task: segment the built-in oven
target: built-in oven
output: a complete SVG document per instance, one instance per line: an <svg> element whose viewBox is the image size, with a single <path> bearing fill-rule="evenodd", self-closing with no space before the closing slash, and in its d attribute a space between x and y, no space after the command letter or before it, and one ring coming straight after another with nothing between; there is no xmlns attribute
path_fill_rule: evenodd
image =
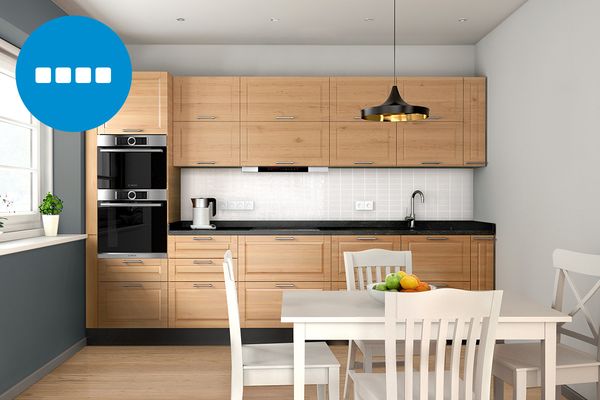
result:
<svg viewBox="0 0 600 400"><path fill-rule="evenodd" d="M165 190L98 190L98 257L103 258L166 258L167 248L167 202Z"/></svg>
<svg viewBox="0 0 600 400"><path fill-rule="evenodd" d="M97 135L97 175L98 189L130 189L134 190L145 189L166 189L167 171L166 135L138 135L134 136L120 135Z"/></svg>

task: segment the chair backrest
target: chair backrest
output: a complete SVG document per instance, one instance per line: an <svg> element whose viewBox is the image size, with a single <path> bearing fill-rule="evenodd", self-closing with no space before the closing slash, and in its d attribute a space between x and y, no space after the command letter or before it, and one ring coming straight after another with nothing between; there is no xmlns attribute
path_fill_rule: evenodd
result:
<svg viewBox="0 0 600 400"><path fill-rule="evenodd" d="M242 348L239 310L233 265L232 253L229 249L224 256L223 269L228 311L231 355L232 377L232 382L243 382L243 367Z"/></svg>
<svg viewBox="0 0 600 400"><path fill-rule="evenodd" d="M455 400L476 400L489 399L496 327L501 305L502 291L473 292L454 289L440 289L427 292L415 293L385 293L385 351L386 373L386 399L397 399L396 340L404 340L404 399L418 398L423 399L433 398L429 392L429 379L430 346L435 348L435 385L434 390L436 399L448 398ZM413 369L415 352L412 345L419 345L419 360L418 379L413 386L416 375ZM461 353L464 339L466 342L463 363L464 385L460 385ZM449 370L445 369L445 361L447 340L451 340ZM476 352L477 339L480 344ZM417 389L420 395L416 397ZM448 397L443 393L450 393Z"/></svg>
<svg viewBox="0 0 600 400"><path fill-rule="evenodd" d="M366 290L367 285L377 282L381 282L385 280L386 275L392 272L398 272L402 270L409 274L412 274L412 253L409 251L393 251L381 249L370 249L365 251L353 252L344 252L344 258L346 278L347 290Z"/></svg>
<svg viewBox="0 0 600 400"><path fill-rule="evenodd" d="M568 313L571 317L581 312L583 315L591 332L591 336L577 332L567 328L563 325L559 326L558 333L584 342L596 347L597 359L600 360L600 330L598 326L598 320L594 320L591 313L586 306L589 301L593 298L600 288L600 255L596 255L581 253L560 249L556 249L553 254L553 263L556 270L556 275L554 289L554 295L552 307L557 310L563 312L565 283L569 286L575 298L576 306ZM592 278L596 278L596 282L588 292L581 296L573 280L572 272Z"/></svg>

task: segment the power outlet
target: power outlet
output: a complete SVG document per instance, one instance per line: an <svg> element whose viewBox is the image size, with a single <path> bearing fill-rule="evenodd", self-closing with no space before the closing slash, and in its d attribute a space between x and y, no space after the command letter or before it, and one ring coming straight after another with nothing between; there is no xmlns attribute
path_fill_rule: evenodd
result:
<svg viewBox="0 0 600 400"><path fill-rule="evenodd" d="M374 201L370 200L365 200L367 201L355 201L355 210L358 211L373 211L374 209Z"/></svg>
<svg viewBox="0 0 600 400"><path fill-rule="evenodd" d="M239 211L254 210L254 201L250 200L229 200L221 203L221 210Z"/></svg>

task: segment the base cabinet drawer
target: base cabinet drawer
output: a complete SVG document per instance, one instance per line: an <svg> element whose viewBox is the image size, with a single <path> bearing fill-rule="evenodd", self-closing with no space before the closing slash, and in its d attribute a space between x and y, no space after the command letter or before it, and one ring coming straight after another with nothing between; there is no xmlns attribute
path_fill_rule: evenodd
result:
<svg viewBox="0 0 600 400"><path fill-rule="evenodd" d="M223 264L224 260L222 259L169 259L169 281L173 282L215 281L224 281ZM234 275L237 280L238 270L238 259L233 259Z"/></svg>
<svg viewBox="0 0 600 400"><path fill-rule="evenodd" d="M190 259L195 258L199 259L204 258L210 259L217 258L223 259L224 255L227 250L231 250L234 258L237 258L237 246L238 240L237 236L206 235L192 236L185 235L180 236L172 235L168 237L168 248L169 258L186 258Z"/></svg>
<svg viewBox="0 0 600 400"><path fill-rule="evenodd" d="M100 328L167 328L167 282L100 282L98 291L99 301L99 313L98 322Z"/></svg>
<svg viewBox="0 0 600 400"><path fill-rule="evenodd" d="M228 328L228 312L225 287L223 282L169 282L169 328Z"/></svg>
<svg viewBox="0 0 600 400"><path fill-rule="evenodd" d="M401 250L401 236L371 235L362 235L360 236L332 236L332 281L345 282L346 278L344 256L344 252L357 252L372 249Z"/></svg>
<svg viewBox="0 0 600 400"><path fill-rule="evenodd" d="M407 250L412 252L413 265L413 272L423 280L431 283L438 282L467 282L471 280L471 265L470 261L471 249L471 241L470 236L442 236L434 235L432 236L404 236L402 239L402 249Z"/></svg>
<svg viewBox="0 0 600 400"><path fill-rule="evenodd" d="M330 290L330 282L287 282L283 281L270 283L258 282L241 282L239 292L240 313L244 322L243 326L247 328L272 328L291 327L291 324L283 324L280 322L281 316L282 293L286 290Z"/></svg>
<svg viewBox="0 0 600 400"><path fill-rule="evenodd" d="M167 281L167 259L98 259L98 280L101 282L148 282L157 281L155 282Z"/></svg>

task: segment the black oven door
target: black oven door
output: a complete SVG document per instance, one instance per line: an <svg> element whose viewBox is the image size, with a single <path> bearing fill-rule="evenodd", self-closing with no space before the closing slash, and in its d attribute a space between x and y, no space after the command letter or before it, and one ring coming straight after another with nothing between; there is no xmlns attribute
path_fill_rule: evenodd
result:
<svg viewBox="0 0 600 400"><path fill-rule="evenodd" d="M108 147L99 147L97 161L97 174L98 189L166 189L166 150L162 147L144 147L130 148Z"/></svg>
<svg viewBox="0 0 600 400"><path fill-rule="evenodd" d="M167 251L167 210L166 201L131 202L117 201L98 201L98 253L110 256L110 254L139 257L163 257Z"/></svg>

